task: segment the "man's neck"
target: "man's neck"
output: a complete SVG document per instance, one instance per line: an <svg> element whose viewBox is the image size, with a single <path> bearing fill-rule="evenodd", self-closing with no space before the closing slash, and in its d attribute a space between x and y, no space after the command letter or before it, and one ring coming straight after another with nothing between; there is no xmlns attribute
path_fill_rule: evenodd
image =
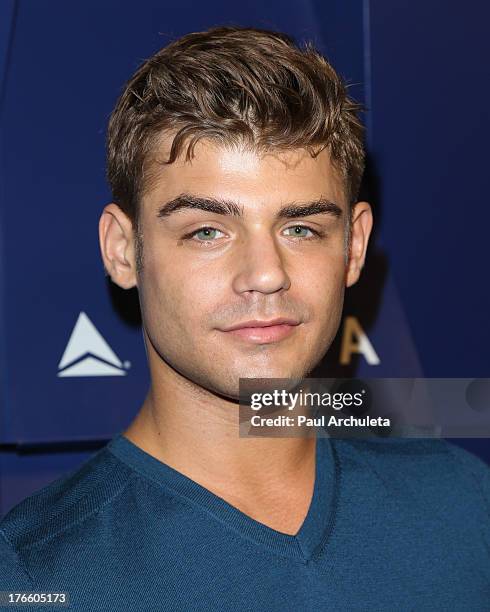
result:
<svg viewBox="0 0 490 612"><path fill-rule="evenodd" d="M191 383L179 381L179 384L157 389L152 386L136 418L123 433L128 439L148 453L196 482L254 519L282 533L296 534L303 522L312 499L315 477L315 438L272 438L256 437L246 438L238 436L238 404L209 394L195 393Z"/></svg>

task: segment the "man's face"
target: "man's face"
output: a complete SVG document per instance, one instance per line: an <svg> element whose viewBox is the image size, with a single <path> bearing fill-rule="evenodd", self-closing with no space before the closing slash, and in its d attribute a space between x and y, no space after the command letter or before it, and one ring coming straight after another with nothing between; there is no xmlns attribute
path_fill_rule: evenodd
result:
<svg viewBox="0 0 490 612"><path fill-rule="evenodd" d="M327 149L313 159L304 149L263 155L246 149L228 148L202 139L196 146L193 160L187 162L181 157L172 164L162 167L157 179L141 201L140 224L143 241L143 267L137 279L148 351L153 372L165 363L200 386L226 396L237 397L239 377L280 378L303 378L320 361L330 345L339 326L346 283L350 285L347 275L345 239L348 222L348 208L342 184L331 164ZM257 329L249 321L269 322L279 318L287 319L290 323ZM244 323L253 327L229 330ZM163 159L168 149L162 149Z"/></svg>

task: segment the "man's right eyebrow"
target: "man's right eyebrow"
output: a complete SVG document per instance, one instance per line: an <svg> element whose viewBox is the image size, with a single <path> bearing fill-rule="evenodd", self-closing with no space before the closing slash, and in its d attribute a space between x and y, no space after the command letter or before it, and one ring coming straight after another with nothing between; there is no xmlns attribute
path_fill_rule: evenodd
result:
<svg viewBox="0 0 490 612"><path fill-rule="evenodd" d="M234 202L212 198L198 197L185 194L181 194L159 207L157 214L157 218L165 218L180 210L191 209L196 209L217 214L226 215L239 216L243 216L243 207Z"/></svg>

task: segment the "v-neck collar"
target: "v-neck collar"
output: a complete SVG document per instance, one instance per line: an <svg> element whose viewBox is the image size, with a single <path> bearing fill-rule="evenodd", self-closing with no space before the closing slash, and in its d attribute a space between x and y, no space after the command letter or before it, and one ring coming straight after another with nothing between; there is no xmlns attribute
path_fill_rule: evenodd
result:
<svg viewBox="0 0 490 612"><path fill-rule="evenodd" d="M331 530L336 509L339 482L339 467L330 438L318 437L316 441L316 457L315 480L312 499L306 516L298 532L294 535L285 534L258 522L193 480L149 454L120 433L106 445L109 451L141 475L185 498L237 532L247 539L285 556L296 558L307 563L321 552Z"/></svg>

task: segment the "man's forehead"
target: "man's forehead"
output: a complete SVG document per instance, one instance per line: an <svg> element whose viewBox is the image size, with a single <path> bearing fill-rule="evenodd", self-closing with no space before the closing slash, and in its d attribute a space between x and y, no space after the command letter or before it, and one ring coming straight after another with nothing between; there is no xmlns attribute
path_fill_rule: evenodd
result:
<svg viewBox="0 0 490 612"><path fill-rule="evenodd" d="M285 200L287 194L287 201L314 199L325 197L342 205L345 197L344 183L331 162L329 152L326 147L314 158L306 148L276 149L261 151L245 143L221 142L206 138L199 139L193 148L191 160L186 158L187 146L183 146L178 157L170 164L165 164L171 151L172 138L167 137L162 139L152 155L151 167L146 168L144 191L147 200L161 199L166 193L169 199L184 191L196 191L216 197L226 197L232 199L234 189L241 192L246 200L248 194L251 198L262 193L275 194L278 200Z"/></svg>

